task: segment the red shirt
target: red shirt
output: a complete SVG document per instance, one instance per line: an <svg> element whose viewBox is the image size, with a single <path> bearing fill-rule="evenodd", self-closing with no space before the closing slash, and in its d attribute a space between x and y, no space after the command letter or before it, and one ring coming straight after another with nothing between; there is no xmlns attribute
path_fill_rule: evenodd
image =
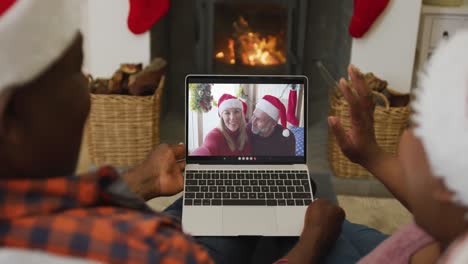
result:
<svg viewBox="0 0 468 264"><path fill-rule="evenodd" d="M194 150L190 155L201 156L247 156L251 155L250 142L248 138L244 146L243 150L239 150L231 151L227 142L223 134L218 128L214 128L213 130L208 133L201 147ZM227 131L228 135L232 138L233 142L237 142L238 138L240 134L239 130L235 132Z"/></svg>

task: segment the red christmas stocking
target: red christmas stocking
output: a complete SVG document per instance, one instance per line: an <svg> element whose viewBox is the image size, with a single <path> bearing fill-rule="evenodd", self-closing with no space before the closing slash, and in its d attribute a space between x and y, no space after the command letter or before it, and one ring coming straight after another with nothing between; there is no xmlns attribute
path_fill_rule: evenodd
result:
<svg viewBox="0 0 468 264"><path fill-rule="evenodd" d="M299 123L296 116L297 98L297 90L290 90L289 95L288 101L287 118L287 122L297 127Z"/></svg>
<svg viewBox="0 0 468 264"><path fill-rule="evenodd" d="M349 28L349 31L352 37L358 38L362 37L369 29L372 26L374 22L385 9L387 6L390 0L354 0L354 9Z"/></svg>
<svg viewBox="0 0 468 264"><path fill-rule="evenodd" d="M145 32L151 28L162 16L166 14L169 8L169 0L129 0L130 6L129 14L127 22L129 28L132 33L137 34L141 34Z"/></svg>
<svg viewBox="0 0 468 264"><path fill-rule="evenodd" d="M0 1L0 15L4 13L6 11L14 4L15 4L16 0L4 0Z"/></svg>

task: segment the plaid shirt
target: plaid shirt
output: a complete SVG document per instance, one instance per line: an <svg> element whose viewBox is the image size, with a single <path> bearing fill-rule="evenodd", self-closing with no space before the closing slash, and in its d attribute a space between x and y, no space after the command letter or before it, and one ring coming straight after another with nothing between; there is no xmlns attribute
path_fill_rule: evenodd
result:
<svg viewBox="0 0 468 264"><path fill-rule="evenodd" d="M7 247L37 249L56 254L80 257L110 263L213 263L207 253L190 237L182 233L179 223L173 219L151 210L143 203L134 203L135 198L110 192L121 181L115 171L106 167L94 173L76 177L62 177L43 179L24 179L0 180L0 247Z"/></svg>

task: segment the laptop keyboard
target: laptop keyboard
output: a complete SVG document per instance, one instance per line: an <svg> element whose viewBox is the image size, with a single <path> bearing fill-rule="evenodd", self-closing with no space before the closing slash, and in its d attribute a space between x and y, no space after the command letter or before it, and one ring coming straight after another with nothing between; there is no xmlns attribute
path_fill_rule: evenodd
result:
<svg viewBox="0 0 468 264"><path fill-rule="evenodd" d="M246 206L250 205L255 206L300 206L309 205L312 201L309 177L306 171L272 170L238 170L234 171L228 170L201 170L199 171L193 170L191 171L186 171L185 194L184 204L187 206Z"/></svg>

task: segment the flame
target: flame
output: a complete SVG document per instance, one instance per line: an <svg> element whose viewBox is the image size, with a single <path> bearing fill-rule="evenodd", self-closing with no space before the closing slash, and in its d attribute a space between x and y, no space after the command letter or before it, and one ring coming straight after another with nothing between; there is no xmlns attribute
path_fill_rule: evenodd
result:
<svg viewBox="0 0 468 264"><path fill-rule="evenodd" d="M220 51L215 54L216 59L220 60L226 63L232 64L236 64L236 59L240 59L239 63L246 65L256 66L259 65L274 65L283 64L287 61L283 51L279 47L278 49L279 36L271 36L264 37L258 32L253 32L247 21L241 16L237 21L233 23L235 31L234 38L229 38L227 47L224 51Z"/></svg>

